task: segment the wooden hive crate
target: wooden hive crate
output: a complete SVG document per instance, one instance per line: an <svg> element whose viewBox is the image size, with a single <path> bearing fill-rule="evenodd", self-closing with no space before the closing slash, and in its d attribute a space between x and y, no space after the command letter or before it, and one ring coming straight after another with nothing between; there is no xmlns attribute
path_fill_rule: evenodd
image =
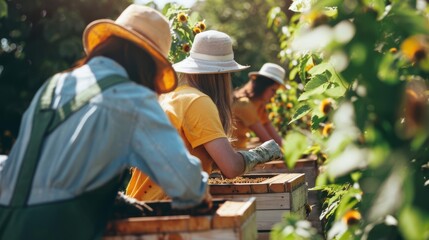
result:
<svg viewBox="0 0 429 240"><path fill-rule="evenodd" d="M215 198L213 201L213 208L210 213L202 214L196 214L187 210L179 210L171 209L171 202L167 200L152 202L146 202L148 206L154 210L152 213L142 217L134 217L111 221L108 225L103 240L137 240L142 239L146 240L175 239L211 239L226 240L233 239L248 240L257 239L256 220L255 212L256 206L256 202L255 198L247 198L232 200L219 199Z"/></svg>
<svg viewBox="0 0 429 240"><path fill-rule="evenodd" d="M319 167L317 161L317 156L313 155L309 155L298 160L295 165L292 169L288 168L283 160L277 160L268 162L261 164L256 165L249 174L256 173L305 173L305 180L309 188L311 188L315 186L316 179L319 173Z"/></svg>
<svg viewBox="0 0 429 240"><path fill-rule="evenodd" d="M234 182L239 179L230 179L231 183L224 183L216 184L214 179L220 176L214 172L211 176L210 187L210 193L215 197L219 197L227 199L236 199L254 197L256 198L256 218L257 228L259 232L269 232L276 223L281 222L283 215L287 213L292 213L296 214L304 219L306 216L305 204L307 203L307 186L305 182L304 174L296 173L270 174L246 174L239 178L266 179L259 182L242 183Z"/></svg>
<svg viewBox="0 0 429 240"><path fill-rule="evenodd" d="M250 173L305 173L305 180L309 188L313 188L315 186L317 177L319 173L319 167L317 161L317 156L313 155L309 155L309 156L299 159L293 169L288 168L283 160L278 160L269 162L262 164L257 165ZM312 210L307 218L318 231L322 233L322 226L319 218L321 211L321 202L319 198L319 192L310 190L308 192L308 203L312 208Z"/></svg>

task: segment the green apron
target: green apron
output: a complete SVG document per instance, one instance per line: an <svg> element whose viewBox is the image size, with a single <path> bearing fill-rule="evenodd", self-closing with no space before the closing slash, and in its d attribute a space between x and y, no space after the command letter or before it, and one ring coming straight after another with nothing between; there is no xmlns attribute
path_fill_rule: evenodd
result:
<svg viewBox="0 0 429 240"><path fill-rule="evenodd" d="M71 100L58 109L51 109L51 103L58 77L57 75L49 80L40 97L33 118L33 124L30 138L18 176L12 199L9 206L0 206L0 239L10 240L21 239L25 240L30 239L39 240L60 239L80 240L89 239L97 239L102 237L114 200L118 190L121 178L120 174L111 179L108 183L94 190L86 192L72 199L41 204L27 205L32 185L32 181L36 171L41 149L45 138L70 116L88 103L90 99L99 94L105 89L119 83L130 81L122 76L113 75L102 79L77 95Z"/></svg>

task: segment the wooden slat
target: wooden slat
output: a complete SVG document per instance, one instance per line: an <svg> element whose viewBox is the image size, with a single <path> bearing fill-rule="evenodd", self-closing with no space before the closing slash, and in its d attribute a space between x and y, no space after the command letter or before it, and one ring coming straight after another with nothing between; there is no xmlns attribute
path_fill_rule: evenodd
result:
<svg viewBox="0 0 429 240"><path fill-rule="evenodd" d="M232 193L239 194L248 194L252 193L252 189L250 185L248 184L210 184L210 193L213 194L228 194ZM266 188L268 189L268 185Z"/></svg>
<svg viewBox="0 0 429 240"><path fill-rule="evenodd" d="M301 185L305 183L305 175L300 173L287 173L277 174L249 174L242 176L244 177L251 178L270 177L262 182L256 183L239 183L217 184L210 184L210 193L214 195L227 194L247 194L256 193L279 192L289 192L293 190Z"/></svg>
<svg viewBox="0 0 429 240"><path fill-rule="evenodd" d="M236 194L228 195L212 195L215 197L221 197L225 199L229 199L234 200L244 198L256 197L256 209L291 209L291 193L267 193L263 194L252 194L234 195Z"/></svg>
<svg viewBox="0 0 429 240"><path fill-rule="evenodd" d="M296 162L294 168L290 169L286 166L286 164L284 160L277 160L271 161L261 164L259 164L254 167L254 171L257 170L268 170L283 169L290 170L302 168L307 167L316 167L317 165L317 156L313 155L307 156L309 157L298 159ZM271 171L266 171L269 172Z"/></svg>
<svg viewBox="0 0 429 240"><path fill-rule="evenodd" d="M297 211L285 210L257 210L256 213L256 217L257 227L258 231L271 230L273 226L277 223L281 222L285 214L290 214L292 213L302 219L306 218L305 206L301 208L296 210Z"/></svg>
<svg viewBox="0 0 429 240"><path fill-rule="evenodd" d="M258 210L256 213L257 231L264 230L271 230L274 224L281 222L283 215L287 213L290 213L290 210Z"/></svg>
<svg viewBox="0 0 429 240"><path fill-rule="evenodd" d="M293 189L290 188L290 184L291 180L295 179L295 176L292 174L279 174L273 181L269 183L269 191L274 193L289 192Z"/></svg>
<svg viewBox="0 0 429 240"><path fill-rule="evenodd" d="M216 213L213 217L212 224L212 228L216 229L221 228L227 228L236 227L240 226L244 222L256 211L256 198L252 197L248 198L235 199L234 201L225 201L216 212Z"/></svg>
<svg viewBox="0 0 429 240"><path fill-rule="evenodd" d="M317 156L311 154L309 157L298 160L294 168L290 169L286 166L284 160L272 161L266 163L255 166L253 170L248 174L253 174L276 173L305 173L305 180L310 188L315 186L316 179L319 173L317 160Z"/></svg>
<svg viewBox="0 0 429 240"><path fill-rule="evenodd" d="M225 199L213 199L219 206L215 214L201 216L181 215L136 217L109 222L107 230L107 234L110 236L140 235L161 234L167 235L169 234L180 233L189 234L187 233L210 231L216 229L229 229L235 232L239 232L243 225L255 212L256 206L256 202L255 198L241 198L240 200L230 201L225 201ZM169 201L152 202L151 206L164 206Z"/></svg>
<svg viewBox="0 0 429 240"><path fill-rule="evenodd" d="M153 217L145 217L131 218L122 220L118 220L114 222L109 224L109 231L120 235L125 234L142 234L162 232L200 231L207 230L211 229L211 216L196 216L192 217L184 215L177 216Z"/></svg>
<svg viewBox="0 0 429 240"><path fill-rule="evenodd" d="M270 240L270 235L271 231L269 230L265 230L263 231L258 231L258 235L257 239L260 240Z"/></svg>
<svg viewBox="0 0 429 240"><path fill-rule="evenodd" d="M292 190L291 196L292 194L291 201L291 209L293 212L296 211L301 208L306 204L308 203L308 187L304 184L298 188L293 191Z"/></svg>
<svg viewBox="0 0 429 240"><path fill-rule="evenodd" d="M239 194L262 193L268 192L268 186L265 181L252 183L240 183L218 184L210 184L210 194L226 194L230 193ZM263 174L248 174L241 176L247 178L270 178L275 176L279 174L265 173ZM210 177L217 178L221 178L221 175L218 173L212 173Z"/></svg>
<svg viewBox="0 0 429 240"><path fill-rule="evenodd" d="M256 212L253 212L242 225L241 228L240 235L238 239L242 240L246 240L249 239L253 240L257 239L257 229L256 216Z"/></svg>
<svg viewBox="0 0 429 240"><path fill-rule="evenodd" d="M265 193L269 191L268 189L268 185L260 183L258 184L252 184L250 185L251 191L251 193Z"/></svg>
<svg viewBox="0 0 429 240"><path fill-rule="evenodd" d="M252 212L244 222L241 226L234 228L223 228L206 230L202 231L176 232L166 232L148 233L140 235L131 233L121 235L109 236L104 236L102 240L128 240L143 239L147 240L154 239L152 240L167 239L203 239L212 240L210 239L219 240L256 240L257 236L256 213Z"/></svg>
<svg viewBox="0 0 429 240"><path fill-rule="evenodd" d="M139 236L134 235L110 236L105 236L102 240L158 240L163 239L176 240L189 239L212 240L210 239L219 240L226 240L224 239L232 240L245 239L240 237L241 232L231 229L218 229L214 230L195 232L185 232L171 233L167 233L147 234ZM248 238L251 239L257 239L256 238Z"/></svg>
<svg viewBox="0 0 429 240"><path fill-rule="evenodd" d="M286 191L291 191L301 186L301 185L305 184L305 175L301 173L288 173L292 175L291 176L290 180L286 183Z"/></svg>

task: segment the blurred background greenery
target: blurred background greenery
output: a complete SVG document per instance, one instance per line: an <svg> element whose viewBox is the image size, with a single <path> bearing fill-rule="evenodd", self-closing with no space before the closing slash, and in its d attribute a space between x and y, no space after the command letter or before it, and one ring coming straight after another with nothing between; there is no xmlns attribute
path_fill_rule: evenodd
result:
<svg viewBox="0 0 429 240"><path fill-rule="evenodd" d="M0 0L0 146L0 154L7 154L18 133L21 118L35 92L48 77L57 72L69 68L77 60L83 56L81 37L84 27L93 20L100 18L106 18L115 19L124 8L133 1L129 0L114 1L106 0L83 0L77 1L55 0ZM253 66L248 70L234 75L234 85L238 86L247 81L247 73L252 70L258 69L267 61L280 63L277 54L279 50L279 43L275 33L266 28L267 13L273 6L279 6L284 12L291 12L287 9L291 1L277 0L252 0L239 1L217 0L207 0L205 1L196 1L192 8L192 12L201 14L203 18L194 18L206 21L208 29L214 29L226 32L233 38L235 57L238 62ZM163 4L157 4L157 0L146 3L158 9L164 8Z"/></svg>
<svg viewBox="0 0 429 240"><path fill-rule="evenodd" d="M85 0L77 1L55 0L0 0L0 107L0 154L7 154L18 133L20 121L24 112L36 91L46 79L58 71L62 71L72 66L74 62L84 56L81 38L83 30L88 23L99 18L115 18L131 1Z"/></svg>
<svg viewBox="0 0 429 240"><path fill-rule="evenodd" d="M173 33L173 44L169 58L174 63L187 56L195 34L206 29L214 29L226 32L233 38L235 58L239 63L251 65L248 70L233 75L233 85L238 86L246 82L248 72L257 70L266 62L275 62L287 69L287 88L278 91L268 108L271 120L285 139L285 160L290 168L301 155L310 153L318 155L321 169L315 190L322 192L323 210L320 216L325 226L321 237L304 220L288 216L272 230L272 239L410 239L429 239L429 93L428 89L429 71L429 10L427 1L421 0L265 0L244 0L240 1L218 0L196 1L190 9L176 4L158 5L156 0L146 3L158 9L170 20ZM84 27L95 18L115 18L131 1L85 0L76 1L54 0L0 0L0 154L8 154L18 133L20 120L36 90L50 75L68 68L83 55L81 37Z"/></svg>

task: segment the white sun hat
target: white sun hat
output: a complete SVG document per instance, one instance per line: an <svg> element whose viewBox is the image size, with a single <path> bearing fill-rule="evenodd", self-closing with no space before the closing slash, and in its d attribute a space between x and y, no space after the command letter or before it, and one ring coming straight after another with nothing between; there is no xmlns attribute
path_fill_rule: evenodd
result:
<svg viewBox="0 0 429 240"><path fill-rule="evenodd" d="M198 33L195 37L189 56L185 59L173 65L174 70L179 73L196 74L223 73L240 71L250 67L238 64L234 59L234 55L233 51L231 38L225 33L213 30Z"/></svg>
<svg viewBox="0 0 429 240"><path fill-rule="evenodd" d="M272 63L265 63L258 72L251 72L247 75L253 79L258 75L267 77L278 83L282 85L284 85L285 71L282 67L276 64Z"/></svg>

